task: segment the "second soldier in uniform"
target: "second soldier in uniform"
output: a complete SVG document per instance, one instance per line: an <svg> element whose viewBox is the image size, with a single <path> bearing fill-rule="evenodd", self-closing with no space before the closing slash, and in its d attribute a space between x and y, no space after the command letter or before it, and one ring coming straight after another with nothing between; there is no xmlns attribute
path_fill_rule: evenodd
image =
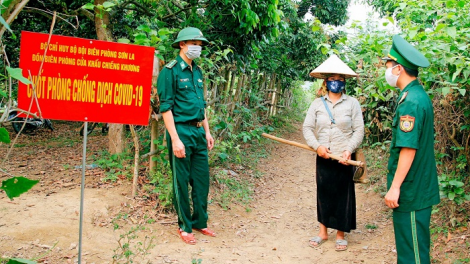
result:
<svg viewBox="0 0 470 264"><path fill-rule="evenodd" d="M418 68L430 66L428 60L417 50L400 36L394 35L391 51L386 58L386 71L385 76L389 85L400 88L400 93L392 125L392 138L387 180L388 191L385 197L385 202L387 206L393 209L393 221L396 243L398 264L420 264L430 264L430 228L431 206L440 203L436 165L434 153L434 116L432 102L418 80Z"/></svg>
<svg viewBox="0 0 470 264"><path fill-rule="evenodd" d="M212 149L215 141L211 135L205 111L206 104L203 91L203 73L193 60L200 56L202 47L209 43L198 28L189 27L180 31L177 38L173 43L173 47L180 50L178 56L164 67L159 76L157 86L160 103L160 108L167 131L167 137L169 156L172 171L174 196L173 202L178 216L179 234L184 243L196 244L196 240L192 231L196 230L207 236L215 236L214 232L207 227L208 216L207 211L207 201L209 186L208 150ZM191 210L189 195L189 186L191 186L191 193L193 212Z"/></svg>

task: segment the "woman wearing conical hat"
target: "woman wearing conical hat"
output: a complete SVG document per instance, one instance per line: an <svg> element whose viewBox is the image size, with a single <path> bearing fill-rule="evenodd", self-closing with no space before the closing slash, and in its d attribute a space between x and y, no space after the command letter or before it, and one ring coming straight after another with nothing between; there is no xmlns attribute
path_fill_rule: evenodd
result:
<svg viewBox="0 0 470 264"><path fill-rule="evenodd" d="M354 98L345 94L345 80L358 75L335 55L333 55L309 74L313 77L324 79L323 85L327 91L325 95L314 100L309 109L303 125L303 133L308 145L316 150L317 154L316 163L317 205L317 215L320 226L319 234L308 241L311 247L318 247L324 242L328 240L328 228L337 229L335 247L337 251L347 250L348 243L345 239L345 232L349 232L356 228L355 188L353 180L354 168L350 165L329 159L329 154L339 155L348 160L362 142L364 135L364 126L361 108L359 102Z"/></svg>

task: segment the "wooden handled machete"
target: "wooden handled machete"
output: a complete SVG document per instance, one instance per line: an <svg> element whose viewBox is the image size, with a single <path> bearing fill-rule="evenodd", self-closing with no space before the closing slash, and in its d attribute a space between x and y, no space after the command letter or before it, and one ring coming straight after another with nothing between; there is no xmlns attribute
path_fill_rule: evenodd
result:
<svg viewBox="0 0 470 264"><path fill-rule="evenodd" d="M315 152L316 152L314 149L309 146L308 145L280 138L266 133L262 133L262 136L282 143L298 147ZM328 156L332 159L340 161L344 161L349 164L352 165L360 167L364 167L364 163L362 161L346 160L341 157L342 156L331 154Z"/></svg>

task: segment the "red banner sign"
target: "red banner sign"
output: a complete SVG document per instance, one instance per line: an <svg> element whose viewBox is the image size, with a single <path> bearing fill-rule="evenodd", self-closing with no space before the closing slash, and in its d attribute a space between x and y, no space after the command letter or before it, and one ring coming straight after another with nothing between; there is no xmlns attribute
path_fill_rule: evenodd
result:
<svg viewBox="0 0 470 264"><path fill-rule="evenodd" d="M23 31L21 36L20 57L20 66L25 76L35 85L25 85L20 82L18 94L18 107L27 111L33 99L32 113L39 113L33 94L35 92L43 118L62 120L98 122L144 125L148 125L154 54L154 48L142 46L54 35L47 47L49 34L27 32ZM37 75L43 60L42 74ZM48 51L44 57L46 46Z"/></svg>

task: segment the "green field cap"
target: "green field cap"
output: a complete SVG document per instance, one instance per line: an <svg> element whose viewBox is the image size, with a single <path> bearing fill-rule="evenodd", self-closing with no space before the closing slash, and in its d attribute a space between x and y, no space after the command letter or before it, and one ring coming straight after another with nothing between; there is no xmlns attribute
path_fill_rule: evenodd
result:
<svg viewBox="0 0 470 264"><path fill-rule="evenodd" d="M179 49L179 42L183 41L192 40L198 40L202 41L204 47L205 46L209 44L208 40L204 37L202 33L199 29L192 27L188 27L183 29L178 33L177 39L172 43L172 47L176 49Z"/></svg>
<svg viewBox="0 0 470 264"><path fill-rule="evenodd" d="M398 35L393 35L393 41L391 49L387 57L382 58L385 60L392 60L397 62L405 67L416 70L420 67L428 67L430 64L426 57L420 53L420 52L404 39Z"/></svg>

